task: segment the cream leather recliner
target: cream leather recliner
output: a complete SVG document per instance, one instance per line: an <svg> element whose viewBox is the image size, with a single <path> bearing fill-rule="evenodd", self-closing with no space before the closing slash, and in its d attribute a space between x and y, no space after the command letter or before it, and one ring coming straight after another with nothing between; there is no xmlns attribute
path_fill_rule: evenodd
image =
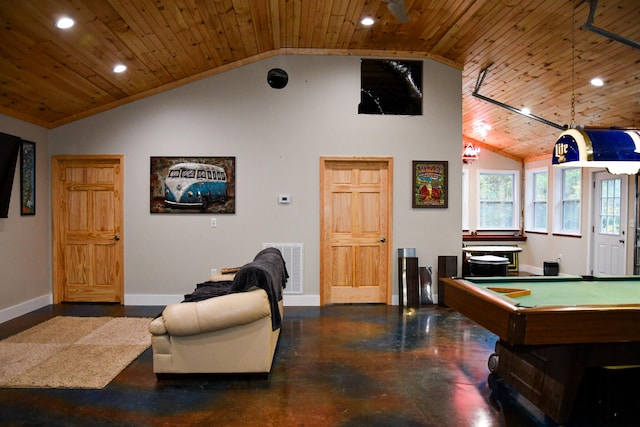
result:
<svg viewBox="0 0 640 427"><path fill-rule="evenodd" d="M153 369L156 374L205 373L270 373L280 333L280 326L283 313L282 289L288 276L280 252L275 249L267 253L260 252L252 262L242 267L237 273L233 281L234 291L228 294L195 302L186 302L168 305L159 316L150 323L149 329L152 335ZM266 257L271 264L277 264L275 250L283 268L263 268L265 263L260 264ZM272 314L272 307L279 312ZM256 262L261 265L256 270ZM242 287L247 291L237 291Z"/></svg>

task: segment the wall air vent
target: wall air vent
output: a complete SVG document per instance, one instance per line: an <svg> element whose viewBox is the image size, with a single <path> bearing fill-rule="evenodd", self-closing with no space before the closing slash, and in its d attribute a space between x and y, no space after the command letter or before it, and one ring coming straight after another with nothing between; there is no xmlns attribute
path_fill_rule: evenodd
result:
<svg viewBox="0 0 640 427"><path fill-rule="evenodd" d="M286 263L286 267L289 275L289 278L283 294L303 294L303 243L263 243L261 248L273 247L279 249Z"/></svg>

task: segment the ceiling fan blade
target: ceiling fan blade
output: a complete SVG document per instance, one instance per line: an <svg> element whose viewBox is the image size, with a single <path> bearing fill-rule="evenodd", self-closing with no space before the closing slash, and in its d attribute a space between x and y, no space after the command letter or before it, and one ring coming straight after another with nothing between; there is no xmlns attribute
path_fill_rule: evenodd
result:
<svg viewBox="0 0 640 427"><path fill-rule="evenodd" d="M387 7L397 20L403 23L408 23L410 20L408 13L403 0L388 0L387 3Z"/></svg>

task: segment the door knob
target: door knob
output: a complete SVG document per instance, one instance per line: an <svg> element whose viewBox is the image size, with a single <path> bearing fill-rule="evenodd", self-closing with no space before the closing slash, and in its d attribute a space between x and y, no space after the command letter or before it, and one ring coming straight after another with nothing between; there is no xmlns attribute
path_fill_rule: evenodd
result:
<svg viewBox="0 0 640 427"><path fill-rule="evenodd" d="M619 240L620 243L625 243L625 241L623 240Z"/></svg>
<svg viewBox="0 0 640 427"><path fill-rule="evenodd" d="M385 241L386 243L386 239L387 238L384 237L380 238L380 242L384 243Z"/></svg>
<svg viewBox="0 0 640 427"><path fill-rule="evenodd" d="M115 241L119 241L120 240L120 236L119 235L115 235L114 238Z"/></svg>

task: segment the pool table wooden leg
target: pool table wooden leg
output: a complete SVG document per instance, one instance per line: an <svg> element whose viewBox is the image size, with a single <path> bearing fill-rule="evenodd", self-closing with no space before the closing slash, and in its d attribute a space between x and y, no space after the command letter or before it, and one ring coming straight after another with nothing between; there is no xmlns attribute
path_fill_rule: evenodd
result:
<svg viewBox="0 0 640 427"><path fill-rule="evenodd" d="M559 424L566 424L569 420L586 368L593 367L640 364L640 342L568 344L536 346L511 346L499 340L496 344L497 366L493 370L503 381L540 409L549 417Z"/></svg>
<svg viewBox="0 0 640 427"><path fill-rule="evenodd" d="M573 405L577 395L585 366L581 358L579 349L574 346L512 347L499 341L496 345L496 353L499 359L498 365L495 371L505 382L556 422L564 425L569 419Z"/></svg>

